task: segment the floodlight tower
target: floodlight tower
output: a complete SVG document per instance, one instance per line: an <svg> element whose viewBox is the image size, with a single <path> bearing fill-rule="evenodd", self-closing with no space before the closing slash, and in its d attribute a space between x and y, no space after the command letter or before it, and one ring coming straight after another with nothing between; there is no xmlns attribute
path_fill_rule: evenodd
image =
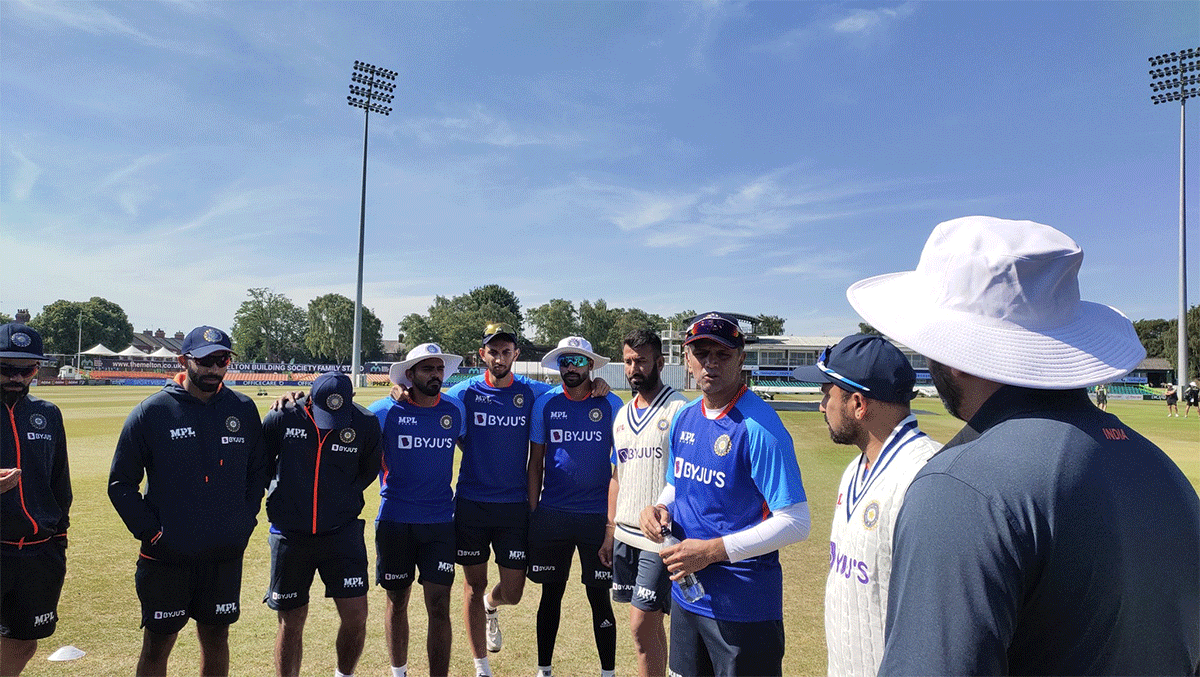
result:
<svg viewBox="0 0 1200 677"><path fill-rule="evenodd" d="M1187 311L1186 284L1186 214L1185 184L1186 170L1185 155L1186 99L1200 95L1200 90L1196 86L1200 81L1200 49L1191 48L1149 58L1153 104L1180 101L1181 110L1180 127L1179 218L1179 298L1177 372L1176 383L1181 388L1189 379L1186 322Z"/></svg>
<svg viewBox="0 0 1200 677"><path fill-rule="evenodd" d="M353 67L352 82L349 86L351 94L347 96L348 105L364 109L364 133L362 185L358 247L356 301L355 300L352 354L352 380L356 386L364 386L361 370L363 260L364 256L365 224L365 210L369 117L372 112L389 115L392 109L388 104L392 102L396 72L356 60Z"/></svg>

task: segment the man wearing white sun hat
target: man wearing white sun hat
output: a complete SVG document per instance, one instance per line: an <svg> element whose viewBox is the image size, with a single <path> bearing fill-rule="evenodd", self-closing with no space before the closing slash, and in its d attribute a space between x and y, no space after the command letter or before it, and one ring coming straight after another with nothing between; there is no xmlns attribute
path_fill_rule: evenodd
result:
<svg viewBox="0 0 1200 677"><path fill-rule="evenodd" d="M409 638L408 605L415 573L418 567L429 621L426 647L431 675L448 675L452 635L449 610L456 552L453 493L451 487L456 442L465 434L465 410L461 402L440 392L445 379L456 372L463 359L459 356L445 354L437 344L427 343L412 348L404 361L392 365L389 376L392 383L407 388L408 398L398 402L387 396L369 405L383 429L384 451L380 479L382 499L376 529L377 583L387 591L385 633L394 676L403 677L407 674Z"/></svg>
<svg viewBox="0 0 1200 677"><path fill-rule="evenodd" d="M897 517L882 674L1194 674L1200 662L1200 504L1188 480L1163 452L1112 415L1091 406L1086 387L1118 380L1139 364L1145 353L1129 320L1114 308L1081 300L1077 275L1084 253L1067 235L1039 223L974 216L947 221L934 228L915 270L878 276L853 284L846 293L852 306L871 326L929 358L931 376L948 410L968 424L916 474Z"/></svg>

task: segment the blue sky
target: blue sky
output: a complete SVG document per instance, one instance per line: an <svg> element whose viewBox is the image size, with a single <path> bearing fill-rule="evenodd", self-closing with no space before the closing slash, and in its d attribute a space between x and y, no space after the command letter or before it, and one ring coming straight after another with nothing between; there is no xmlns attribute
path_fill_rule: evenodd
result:
<svg viewBox="0 0 1200 677"><path fill-rule="evenodd" d="M838 335L853 332L859 320L843 295L848 284L870 275L914 268L928 233L940 221L973 213L1036 220L1066 231L1083 246L1082 296L1116 306L1133 319L1173 317L1177 308L1179 105L1151 105L1147 56L1200 45L1200 4L1193 2L950 2L858 3L625 2L55 3L4 0L0 10L0 311L100 295L124 306L136 330L229 324L248 287L271 287L301 305L326 292L354 297L364 114L345 104L355 59L398 71L393 113L371 118L364 297L393 339L402 316L425 311L433 298L496 282L514 291L527 309L556 298L596 300L668 315L687 308L783 315L789 335ZM1197 244L1200 108L1189 117L1189 301L1200 304Z"/></svg>

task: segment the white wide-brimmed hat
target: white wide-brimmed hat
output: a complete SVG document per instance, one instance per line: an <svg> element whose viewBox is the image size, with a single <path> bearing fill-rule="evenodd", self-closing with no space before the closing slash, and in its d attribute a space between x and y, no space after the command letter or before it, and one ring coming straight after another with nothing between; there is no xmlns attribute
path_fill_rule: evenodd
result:
<svg viewBox="0 0 1200 677"><path fill-rule="evenodd" d="M1043 389L1070 389L1116 381L1134 369L1146 355L1130 320L1115 308L1081 300L1077 275L1084 252L1070 237L1045 224L971 215L941 223L932 231L915 270L877 276L857 282L846 291L849 302L866 321L885 334L934 361L998 383Z"/></svg>
<svg viewBox="0 0 1200 677"><path fill-rule="evenodd" d="M446 379L455 373L463 360L462 356L445 354L436 343L424 343L415 347L408 352L404 361L392 364L389 371L389 378L392 383L408 387L412 386L411 380L406 375L407 371L421 361L432 358L439 358L443 361Z"/></svg>
<svg viewBox="0 0 1200 677"><path fill-rule="evenodd" d="M547 353L541 361L541 365L546 369L558 371L557 359L560 355L569 354L576 354L585 355L593 361L592 369L598 369L609 363L610 359L597 354L592 350L592 346L588 340L577 336L569 336L560 340L556 348Z"/></svg>

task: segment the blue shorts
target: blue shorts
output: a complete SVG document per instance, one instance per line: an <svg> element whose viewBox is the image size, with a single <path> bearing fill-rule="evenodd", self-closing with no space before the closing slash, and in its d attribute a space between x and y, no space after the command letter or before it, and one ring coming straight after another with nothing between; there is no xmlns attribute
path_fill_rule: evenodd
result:
<svg viewBox="0 0 1200 677"><path fill-rule="evenodd" d="M376 546L377 554L376 583L387 590L394 591L412 586L414 574L419 566L420 576L417 582L448 586L453 584L455 573L455 528L453 522L426 524L401 523L388 520L381 520L376 523Z"/></svg>
<svg viewBox="0 0 1200 677"><path fill-rule="evenodd" d="M167 635L179 632L191 617L205 625L228 625L237 621L240 615L240 593L243 559L242 555L225 560L192 562L184 564L163 562L140 554L135 574L135 586L141 606L142 626L153 633Z"/></svg>
<svg viewBox="0 0 1200 677"><path fill-rule="evenodd" d="M455 505L455 528L456 562L465 566L485 563L489 560L488 547L494 550L497 564L505 568L525 570L529 515L528 502L510 503L487 503L458 498Z"/></svg>
<svg viewBox="0 0 1200 677"><path fill-rule="evenodd" d="M646 612L670 612L671 582L668 571L658 553L640 549L620 541L614 541L612 599L620 603L631 603L634 607Z"/></svg>
<svg viewBox="0 0 1200 677"><path fill-rule="evenodd" d="M782 676L782 661L784 653L784 630L782 620L751 622L722 621L695 614L683 608L678 608L672 616L670 627L669 669L672 674L691 676L733 677L739 675Z"/></svg>
<svg viewBox="0 0 1200 677"><path fill-rule="evenodd" d="M603 514L565 512L540 506L531 514L529 531L530 535L528 578L535 583L559 582L568 580L573 552L578 549L581 563L581 582L586 586L610 588L612 581L611 569L602 564L599 557L599 551L603 544L607 517Z"/></svg>
<svg viewBox="0 0 1200 677"><path fill-rule="evenodd" d="M367 576L368 564L363 532L366 523L360 519L338 530L325 534L269 534L271 557L270 587L263 601L273 610L286 611L302 607L309 603L311 586L315 574L318 570L325 585L325 596L332 598L351 598L365 595L369 589Z"/></svg>
<svg viewBox="0 0 1200 677"><path fill-rule="evenodd" d="M0 546L0 637L18 640L37 640L51 636L55 631L58 618L57 607L65 578L66 562L65 552L66 538L55 538L44 542L20 547Z"/></svg>

